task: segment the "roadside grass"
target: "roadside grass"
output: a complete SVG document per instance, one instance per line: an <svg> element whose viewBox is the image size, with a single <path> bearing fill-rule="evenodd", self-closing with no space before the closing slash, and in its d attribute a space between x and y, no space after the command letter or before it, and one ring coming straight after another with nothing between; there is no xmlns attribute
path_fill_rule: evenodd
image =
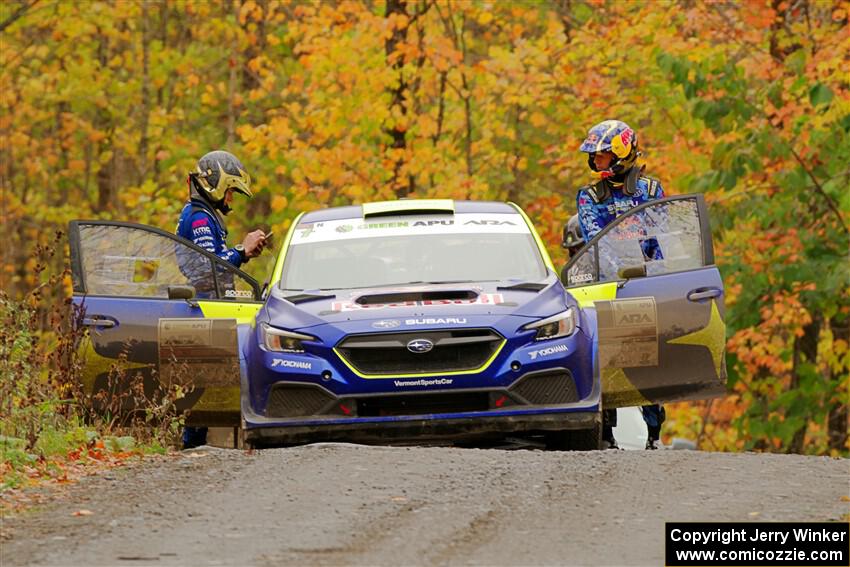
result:
<svg viewBox="0 0 850 567"><path fill-rule="evenodd" d="M176 447L183 419L176 410L175 402L191 390L179 381L145 394L141 376L127 370L126 357L119 358L108 371L107 387L96 392L84 383L83 373L89 337L87 327L81 324L85 311L70 301L69 270L48 276L43 273L56 249L61 249L62 234L57 234L52 247L38 247L35 254L35 275L39 283L21 298L11 298L0 290L0 511L18 510L21 491L46 484L61 484L75 481L79 477L155 454L164 454Z"/></svg>

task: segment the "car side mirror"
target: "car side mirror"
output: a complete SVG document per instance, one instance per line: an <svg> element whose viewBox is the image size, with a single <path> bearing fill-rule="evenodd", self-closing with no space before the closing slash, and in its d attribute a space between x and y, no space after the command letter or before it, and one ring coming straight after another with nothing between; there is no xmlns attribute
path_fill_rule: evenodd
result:
<svg viewBox="0 0 850 567"><path fill-rule="evenodd" d="M638 266L631 266L623 268L618 271L618 277L622 279L629 279L642 277L646 277L647 274L646 265L642 264Z"/></svg>
<svg viewBox="0 0 850 567"><path fill-rule="evenodd" d="M172 285L167 287L168 299L180 299L189 300L195 297L196 291L194 287L190 285Z"/></svg>

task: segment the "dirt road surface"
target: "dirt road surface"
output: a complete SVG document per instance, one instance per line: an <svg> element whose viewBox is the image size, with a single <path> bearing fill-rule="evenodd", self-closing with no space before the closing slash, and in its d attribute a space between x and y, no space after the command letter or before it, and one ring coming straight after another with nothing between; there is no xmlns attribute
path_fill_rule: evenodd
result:
<svg viewBox="0 0 850 567"><path fill-rule="evenodd" d="M252 452L207 448L86 479L64 497L37 511L4 520L0 565L258 565L663 565L665 521L812 521L847 519L850 488L850 461L817 457L759 454L722 454L686 451L599 451L583 453L429 447L372 447L342 444L322 444ZM91 515L74 516L78 510L89 510Z"/></svg>

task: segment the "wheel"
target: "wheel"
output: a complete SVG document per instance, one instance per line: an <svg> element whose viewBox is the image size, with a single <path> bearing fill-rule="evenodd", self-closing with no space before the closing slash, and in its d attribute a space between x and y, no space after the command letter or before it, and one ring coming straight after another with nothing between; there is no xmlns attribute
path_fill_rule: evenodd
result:
<svg viewBox="0 0 850 567"><path fill-rule="evenodd" d="M545 433L544 440L547 449L563 451L565 450L578 451L598 450L602 448L602 424L600 419L593 427L586 429L549 431Z"/></svg>
<svg viewBox="0 0 850 567"><path fill-rule="evenodd" d="M574 430L570 431L570 450L580 451L599 450L602 448L602 425L600 421L593 427L588 429Z"/></svg>

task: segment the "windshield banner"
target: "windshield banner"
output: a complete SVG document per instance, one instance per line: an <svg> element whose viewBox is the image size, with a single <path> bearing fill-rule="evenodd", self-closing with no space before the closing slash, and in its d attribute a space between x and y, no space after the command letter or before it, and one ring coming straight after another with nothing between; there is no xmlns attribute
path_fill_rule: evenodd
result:
<svg viewBox="0 0 850 567"><path fill-rule="evenodd" d="M379 218L370 220L346 219L321 222L299 225L294 232L291 245L339 240L410 235L448 234L471 233L528 234L529 230L523 219L518 214L458 214L456 215L427 215Z"/></svg>

